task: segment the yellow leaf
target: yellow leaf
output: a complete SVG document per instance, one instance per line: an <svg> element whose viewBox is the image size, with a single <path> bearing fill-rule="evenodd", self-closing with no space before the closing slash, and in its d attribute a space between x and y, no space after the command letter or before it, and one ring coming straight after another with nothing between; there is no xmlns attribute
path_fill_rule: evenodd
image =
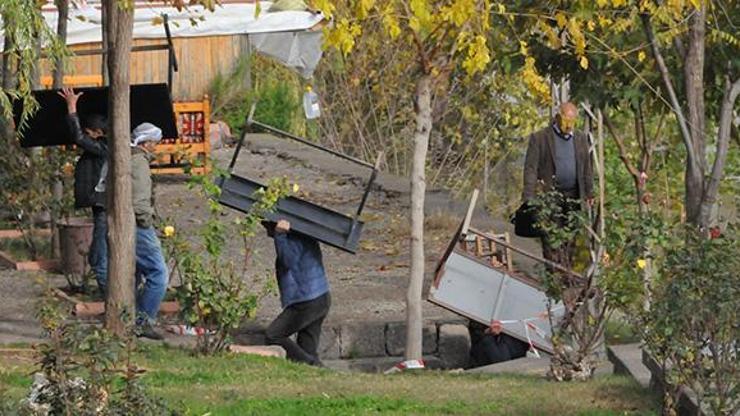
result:
<svg viewBox="0 0 740 416"><path fill-rule="evenodd" d="M698 10L699 9L701 8L701 0L690 0L690 2L694 8Z"/></svg>
<svg viewBox="0 0 740 416"><path fill-rule="evenodd" d="M497 6L499 15L500 14L505 14L506 12L506 8L503 4L499 3Z"/></svg>
<svg viewBox="0 0 740 416"><path fill-rule="evenodd" d="M297 193L298 192L300 188L298 184L296 183L294 183L292 189L293 193Z"/></svg>
<svg viewBox="0 0 740 416"><path fill-rule="evenodd" d="M640 269L644 269L646 266L647 265L646 260L642 259L638 259L637 262L637 267Z"/></svg>
<svg viewBox="0 0 740 416"><path fill-rule="evenodd" d="M557 23L560 28L564 28L565 27L567 23L567 19L564 13L560 12L559 12L555 14L555 19Z"/></svg>
<svg viewBox="0 0 740 416"><path fill-rule="evenodd" d="M638 55L637 57L639 62L643 62L646 57L646 53L643 51L639 51Z"/></svg>
<svg viewBox="0 0 740 416"><path fill-rule="evenodd" d="M590 31L594 31L596 26L593 20L589 20L587 24L587 26Z"/></svg>
<svg viewBox="0 0 740 416"><path fill-rule="evenodd" d="M589 63L588 58L587 60L586 56L581 56L579 60L579 64L584 70L588 69Z"/></svg>

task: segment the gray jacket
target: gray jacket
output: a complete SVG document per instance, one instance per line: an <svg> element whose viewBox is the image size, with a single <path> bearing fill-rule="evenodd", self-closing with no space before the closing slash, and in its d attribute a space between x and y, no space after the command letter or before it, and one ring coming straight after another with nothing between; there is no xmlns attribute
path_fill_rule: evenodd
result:
<svg viewBox="0 0 740 416"><path fill-rule="evenodd" d="M554 140L558 138L549 124L547 127L532 134L529 138L529 143L525 160L524 174L523 201L529 200L541 192L546 192L554 189L555 179L555 149ZM579 196L583 200L593 197L593 166L589 151L588 137L584 133L576 131L573 138L575 147L576 169L576 175L578 184Z"/></svg>
<svg viewBox="0 0 740 416"><path fill-rule="evenodd" d="M153 183L149 164L153 156L141 148L135 147L131 149L132 189L133 209L138 227L147 228L153 226L154 222L154 196Z"/></svg>

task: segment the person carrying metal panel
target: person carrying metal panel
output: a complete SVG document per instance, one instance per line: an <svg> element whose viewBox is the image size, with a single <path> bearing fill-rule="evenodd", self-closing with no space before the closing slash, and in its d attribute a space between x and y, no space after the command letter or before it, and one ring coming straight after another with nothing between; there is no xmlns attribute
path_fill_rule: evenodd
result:
<svg viewBox="0 0 740 416"><path fill-rule="evenodd" d="M471 320L468 325L471 343L471 347L469 353L469 368L479 367L520 358L526 356L527 352L530 348L529 344L516 338L504 333L502 324L497 321L493 321L488 327L476 321Z"/></svg>
<svg viewBox="0 0 740 416"><path fill-rule="evenodd" d="M282 346L286 351L288 359L316 366L322 366L318 353L321 326L329 311L331 303L331 297L319 243L313 238L291 231L290 223L284 219L276 222L262 222L269 236L273 238L276 254L276 274L283 310L266 330L266 344ZM297 333L296 342L289 338Z"/></svg>
<svg viewBox="0 0 740 416"><path fill-rule="evenodd" d="M74 177L74 190L75 208L91 208L93 216L93 237L88 253L88 261L97 281L99 292L105 298L107 287L107 261L108 257L107 242L107 216L105 206L105 194L103 185L107 171L106 166L108 157L107 128L107 121L105 116L98 114L90 114L83 118L82 123L77 112L77 103L83 92L76 93L70 88L64 88L57 93L66 101L68 113L67 120L67 126L76 145L82 150L82 154L76 163Z"/></svg>

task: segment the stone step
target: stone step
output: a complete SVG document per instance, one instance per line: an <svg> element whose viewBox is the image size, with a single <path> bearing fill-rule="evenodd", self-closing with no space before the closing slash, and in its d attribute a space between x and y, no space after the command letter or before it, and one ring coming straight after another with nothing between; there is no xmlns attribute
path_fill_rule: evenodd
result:
<svg viewBox="0 0 740 416"><path fill-rule="evenodd" d="M628 375L635 379L643 388L649 387L651 374L649 370L642 362L642 350L639 343L632 343L634 344L614 345L607 347L607 354L608 358L614 365L614 373L619 374Z"/></svg>

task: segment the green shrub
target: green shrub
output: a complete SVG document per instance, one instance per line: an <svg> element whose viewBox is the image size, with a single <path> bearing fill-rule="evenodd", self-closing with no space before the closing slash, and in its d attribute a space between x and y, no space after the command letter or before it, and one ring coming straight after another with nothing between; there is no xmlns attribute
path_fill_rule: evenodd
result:
<svg viewBox="0 0 740 416"><path fill-rule="evenodd" d="M212 119L224 121L229 126L236 137L240 137L243 133L246 119L253 103L257 104L254 119L282 130L294 132L302 134L300 84L295 74L265 58L254 55L240 58L229 74L218 74L213 80L209 88L211 99ZM255 80L251 91L247 79L253 72Z"/></svg>
<svg viewBox="0 0 740 416"><path fill-rule="evenodd" d="M176 232L164 239L168 255L174 259L182 284L177 291L177 298L181 307L181 316L188 325L203 329L197 335L197 350L204 354L211 354L224 350L230 341L230 336L246 319L254 316L260 299L273 291L274 279L260 279L265 283L259 288L250 287L243 278L247 273L256 231L267 214L273 211L279 199L289 193L288 181L280 177L270 181L267 188L261 188L257 193L258 200L246 216L236 220L234 224L239 230L244 246L244 260L241 267L236 267L234 263L223 258L224 247L227 243L225 233L226 225L220 219L223 208L217 201L220 190L211 176L195 176L190 185L199 187L199 193L208 199L210 215L199 234L201 247L196 247ZM251 281L261 281L252 277Z"/></svg>

